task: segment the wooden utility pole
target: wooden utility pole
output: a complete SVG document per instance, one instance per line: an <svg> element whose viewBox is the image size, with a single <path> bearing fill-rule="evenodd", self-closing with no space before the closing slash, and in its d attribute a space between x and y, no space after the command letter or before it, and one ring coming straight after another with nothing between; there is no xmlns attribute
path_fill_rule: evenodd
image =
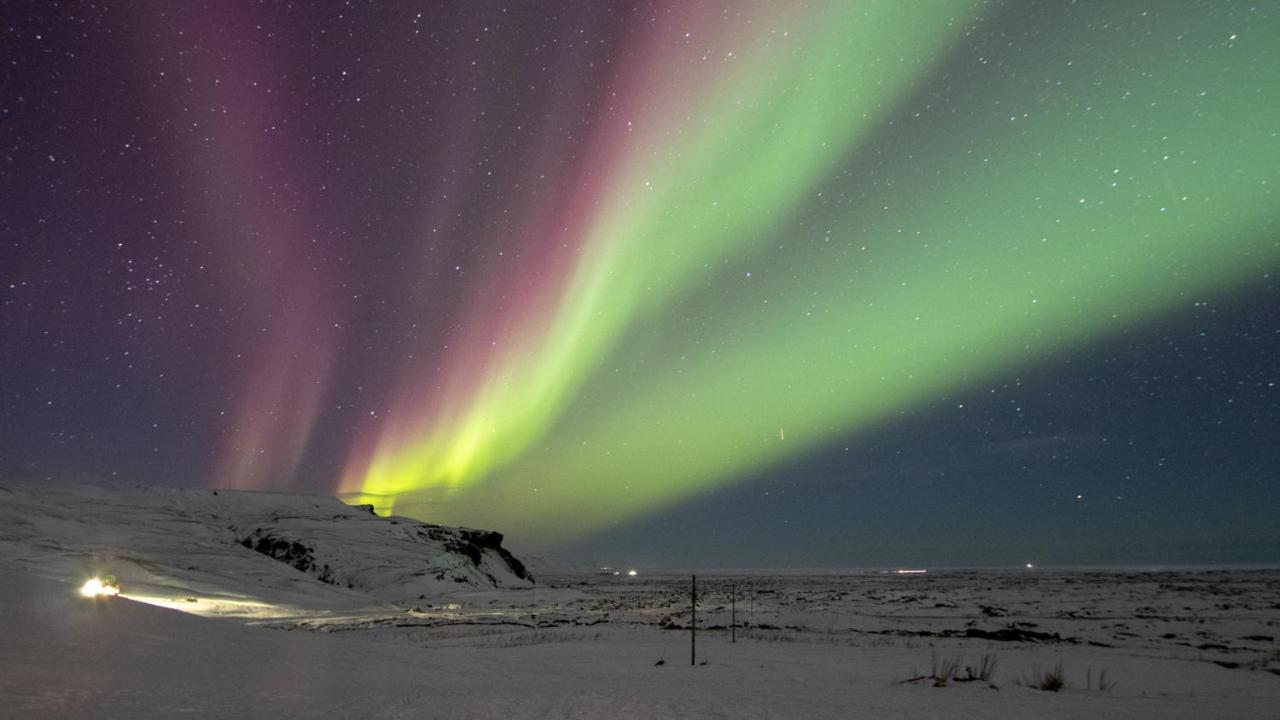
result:
<svg viewBox="0 0 1280 720"><path fill-rule="evenodd" d="M691 592L691 666L696 666L696 575L692 575Z"/></svg>
<svg viewBox="0 0 1280 720"><path fill-rule="evenodd" d="M736 585L731 582L731 643L736 643Z"/></svg>

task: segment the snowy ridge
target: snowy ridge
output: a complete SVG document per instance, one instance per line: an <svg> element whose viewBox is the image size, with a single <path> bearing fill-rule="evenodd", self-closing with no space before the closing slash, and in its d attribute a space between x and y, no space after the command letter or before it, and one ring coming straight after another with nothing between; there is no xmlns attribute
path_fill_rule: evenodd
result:
<svg viewBox="0 0 1280 720"><path fill-rule="evenodd" d="M0 557L44 575L74 581L93 574L112 573L129 589L181 602L218 614L271 614L263 608L285 605L334 609L381 603L419 604L458 589L531 587L533 579L521 563L502 547L501 533L439 526L400 517L380 518L367 507L352 507L330 497L270 492L182 489L139 486L5 484L0 485Z"/></svg>

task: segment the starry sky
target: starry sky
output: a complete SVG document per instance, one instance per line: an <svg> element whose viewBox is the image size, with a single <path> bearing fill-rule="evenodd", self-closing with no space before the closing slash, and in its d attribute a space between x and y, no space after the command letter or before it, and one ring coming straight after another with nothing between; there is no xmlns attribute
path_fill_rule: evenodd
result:
<svg viewBox="0 0 1280 720"><path fill-rule="evenodd" d="M515 551L658 567L1238 563L1280 562L1280 74L1280 5L1248 1L976 0L429 2L41 2L0 6L0 480L83 480L329 493L400 515L502 530Z"/></svg>

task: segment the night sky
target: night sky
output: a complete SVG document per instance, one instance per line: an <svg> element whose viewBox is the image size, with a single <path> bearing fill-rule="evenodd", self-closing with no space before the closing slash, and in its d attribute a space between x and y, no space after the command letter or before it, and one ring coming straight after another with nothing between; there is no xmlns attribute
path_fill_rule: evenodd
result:
<svg viewBox="0 0 1280 720"><path fill-rule="evenodd" d="M856 0L765 2L76 2L0 3L0 480L91 481L319 492L436 522L500 529L516 551L656 566L807 566L1280 562L1280 4L1264 1Z"/></svg>

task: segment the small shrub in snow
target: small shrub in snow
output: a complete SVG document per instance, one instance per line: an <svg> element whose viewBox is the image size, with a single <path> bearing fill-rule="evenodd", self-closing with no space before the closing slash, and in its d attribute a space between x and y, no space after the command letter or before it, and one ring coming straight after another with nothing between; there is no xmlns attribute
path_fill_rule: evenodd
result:
<svg viewBox="0 0 1280 720"><path fill-rule="evenodd" d="M931 660L931 673L930 677L934 680L934 687L945 687L948 681L956 677L957 671L962 661L959 656L949 659L938 660L935 652Z"/></svg>
<svg viewBox="0 0 1280 720"><path fill-rule="evenodd" d="M991 653L986 653L981 657L977 666L965 666L966 673L962 681L979 681L989 683L992 681L998 662L996 656Z"/></svg>
<svg viewBox="0 0 1280 720"><path fill-rule="evenodd" d="M976 665L965 664L963 655L939 659L935 651L931 656L931 668L928 675L920 675L913 669L903 683L916 683L931 679L934 687L946 687L949 682L963 683L968 682L985 682L993 688L997 687L992 682L998 662L996 656L991 653L984 654ZM959 673L961 667L965 668L963 674Z"/></svg>
<svg viewBox="0 0 1280 720"><path fill-rule="evenodd" d="M1098 673L1097 678L1096 689L1103 692L1111 690L1115 685L1115 681L1109 677L1105 668ZM1094 689L1093 674L1091 665L1086 672L1086 689Z"/></svg>
<svg viewBox="0 0 1280 720"><path fill-rule="evenodd" d="M1031 673L1025 684L1036 689L1049 692L1057 692L1065 687L1065 676L1062 663L1058 662L1052 670L1041 671L1039 665L1033 665Z"/></svg>

